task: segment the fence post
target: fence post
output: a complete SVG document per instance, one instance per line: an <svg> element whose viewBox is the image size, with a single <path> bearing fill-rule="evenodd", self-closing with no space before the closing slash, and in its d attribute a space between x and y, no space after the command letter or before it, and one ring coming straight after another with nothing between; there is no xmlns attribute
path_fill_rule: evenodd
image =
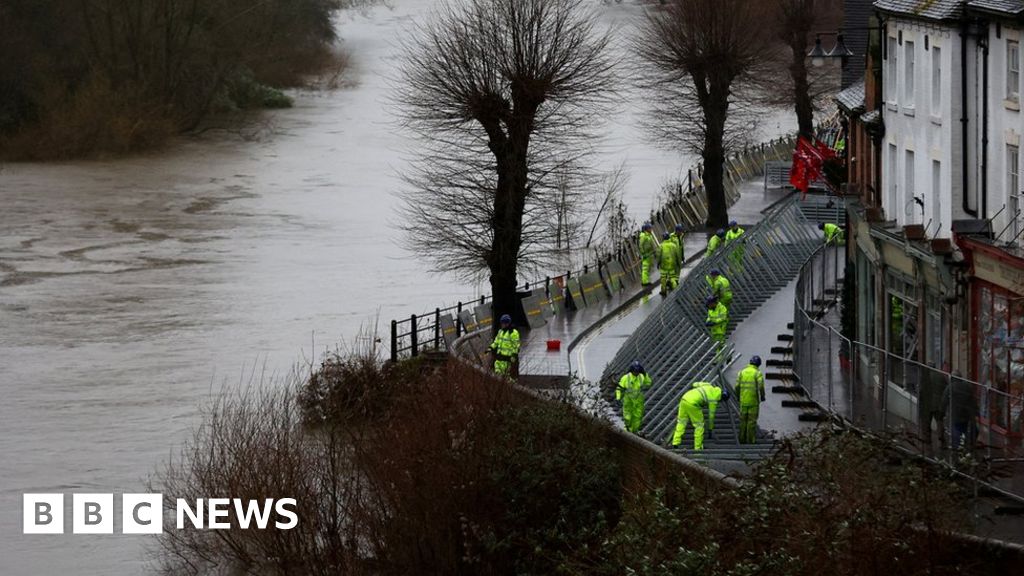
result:
<svg viewBox="0 0 1024 576"><path fill-rule="evenodd" d="M688 168L688 178L687 180L688 184L688 188L687 192L691 194L692 194L693 190L693 171L691 167L689 170Z"/></svg>
<svg viewBox="0 0 1024 576"><path fill-rule="evenodd" d="M392 363L397 362L397 353L398 355L397 346L397 321L392 319L391 324L391 359Z"/></svg>
<svg viewBox="0 0 1024 576"><path fill-rule="evenodd" d="M883 432L887 431L887 405L889 373L891 369L889 356L890 354L888 350L883 350L885 367L882 372L881 384L882 390L882 430Z"/></svg>
<svg viewBox="0 0 1024 576"><path fill-rule="evenodd" d="M856 422L856 412L854 403L855 399L854 387L858 385L858 366L860 362L861 352L860 348L853 345L855 341L851 339L849 343L850 372L849 387L848 419L852 422Z"/></svg>
<svg viewBox="0 0 1024 576"><path fill-rule="evenodd" d="M833 330L831 326L829 326L828 338L829 342L828 351L828 360L826 364L828 371L828 400L829 412L833 413L833 371L834 373L833 364L834 359L832 342L833 336Z"/></svg>
<svg viewBox="0 0 1024 576"><path fill-rule="evenodd" d="M820 299L824 302L826 301L826 281L827 255L827 251L823 256L821 263L821 286L820 284L821 295ZM826 251L828 250L826 247Z"/></svg>
<svg viewBox="0 0 1024 576"><path fill-rule="evenodd" d="M411 328L410 336L411 344L411 356L415 358L418 354L418 345L417 322L417 317L414 313L410 318Z"/></svg>
<svg viewBox="0 0 1024 576"><path fill-rule="evenodd" d="M440 309L438 306L435 310L434 327L434 346L435 350L440 350L440 337L441 333L440 322Z"/></svg>
<svg viewBox="0 0 1024 576"><path fill-rule="evenodd" d="M457 302L456 327L456 337L460 337L464 328L461 319L461 313L463 305L461 301Z"/></svg>
<svg viewBox="0 0 1024 576"><path fill-rule="evenodd" d="M835 291L833 295L833 304L838 304L838 302L840 291L838 283L838 268L840 260L839 256L841 251L837 248L834 252L833 265L833 274L834 282L833 282Z"/></svg>

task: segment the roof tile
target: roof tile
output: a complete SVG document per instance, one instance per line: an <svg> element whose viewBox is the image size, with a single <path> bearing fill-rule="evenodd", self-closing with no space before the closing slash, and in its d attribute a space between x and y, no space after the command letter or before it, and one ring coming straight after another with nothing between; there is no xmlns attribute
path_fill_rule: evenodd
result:
<svg viewBox="0 0 1024 576"><path fill-rule="evenodd" d="M887 12L926 19L939 20L957 19L962 15L966 0L876 0L873 5L878 9Z"/></svg>
<svg viewBox="0 0 1024 576"><path fill-rule="evenodd" d="M864 111L865 107L865 84L862 79L848 88L838 93L835 98L836 102L848 113L860 113Z"/></svg>
<svg viewBox="0 0 1024 576"><path fill-rule="evenodd" d="M1024 13L1024 0L971 0L967 3L969 7L994 12L1004 13L1010 15L1019 15Z"/></svg>

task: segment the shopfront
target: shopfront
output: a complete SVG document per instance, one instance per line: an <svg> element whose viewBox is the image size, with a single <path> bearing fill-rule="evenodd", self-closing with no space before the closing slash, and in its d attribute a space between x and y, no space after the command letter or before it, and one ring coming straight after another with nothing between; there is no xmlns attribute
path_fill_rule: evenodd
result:
<svg viewBox="0 0 1024 576"><path fill-rule="evenodd" d="M972 378L992 391L980 397L981 424L991 427L994 442L1001 440L1010 445L1019 445L1024 437L1024 258L979 240L967 239L958 241L971 263L971 310Z"/></svg>

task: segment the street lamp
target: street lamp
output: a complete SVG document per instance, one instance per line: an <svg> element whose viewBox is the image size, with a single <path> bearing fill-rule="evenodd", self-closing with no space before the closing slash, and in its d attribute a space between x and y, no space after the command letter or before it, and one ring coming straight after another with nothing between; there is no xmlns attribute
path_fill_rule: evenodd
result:
<svg viewBox="0 0 1024 576"><path fill-rule="evenodd" d="M807 55L811 60L812 66L817 67L824 66L826 58L845 58L855 55L845 44L843 35L840 31L836 33L826 32L823 33L817 33L814 46ZM824 34L836 36L836 42L832 49L826 53L822 47L821 36Z"/></svg>

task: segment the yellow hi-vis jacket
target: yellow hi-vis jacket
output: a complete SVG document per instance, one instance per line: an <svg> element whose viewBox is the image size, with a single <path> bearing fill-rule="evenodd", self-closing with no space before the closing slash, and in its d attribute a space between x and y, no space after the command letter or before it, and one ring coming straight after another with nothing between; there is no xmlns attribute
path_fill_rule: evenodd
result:
<svg viewBox="0 0 1024 576"><path fill-rule="evenodd" d="M709 309L707 313L706 324L713 334L714 333L719 332L724 333L726 330L728 322L728 310L720 301L713 309Z"/></svg>
<svg viewBox="0 0 1024 576"><path fill-rule="evenodd" d="M834 239L841 231L840 227L835 224L829 223L824 223L824 234L826 243L830 244L834 243Z"/></svg>
<svg viewBox="0 0 1024 576"><path fill-rule="evenodd" d="M649 258L654 256L657 242L652 232L645 231L640 233L639 240L639 253L642 258Z"/></svg>
<svg viewBox="0 0 1024 576"><path fill-rule="evenodd" d="M645 373L641 373L635 375L631 372L627 372L620 380L616 389L616 400L622 400L623 398L632 399L637 398L642 399L644 389L651 387L652 381L649 375Z"/></svg>
<svg viewBox="0 0 1024 576"><path fill-rule="evenodd" d="M723 242L723 239L716 234L712 235L708 242L705 255L707 257L712 255L720 246Z"/></svg>
<svg viewBox="0 0 1024 576"><path fill-rule="evenodd" d="M508 329L499 329L490 347L495 353L497 360L510 361L514 356L518 355L520 348L520 336L518 330L513 327Z"/></svg>
<svg viewBox="0 0 1024 576"><path fill-rule="evenodd" d="M764 377L760 370L752 364L749 364L737 374L736 389L738 396L739 402L741 406L757 406L761 402L765 401L765 382Z"/></svg>
<svg viewBox="0 0 1024 576"><path fill-rule="evenodd" d="M677 261L681 267L684 261L683 237L683 233L673 233L666 242L670 242L675 245L677 253L676 256Z"/></svg>
<svg viewBox="0 0 1024 576"><path fill-rule="evenodd" d="M711 290L713 295L717 297L721 303L727 306L731 303L732 297L731 284L723 275L719 274L716 278L710 275L706 275L706 280Z"/></svg>

